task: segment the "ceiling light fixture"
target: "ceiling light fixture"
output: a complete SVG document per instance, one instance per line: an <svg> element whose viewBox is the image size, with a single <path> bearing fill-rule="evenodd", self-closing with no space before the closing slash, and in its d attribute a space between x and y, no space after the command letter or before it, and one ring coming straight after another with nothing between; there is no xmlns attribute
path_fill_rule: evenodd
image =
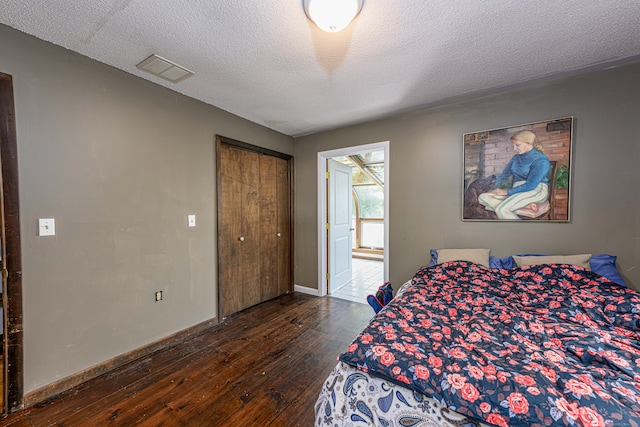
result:
<svg viewBox="0 0 640 427"><path fill-rule="evenodd" d="M357 16L362 8L363 0L303 0L303 4L305 12L309 19L315 23L319 28L327 32L337 32L347 27L352 20Z"/></svg>

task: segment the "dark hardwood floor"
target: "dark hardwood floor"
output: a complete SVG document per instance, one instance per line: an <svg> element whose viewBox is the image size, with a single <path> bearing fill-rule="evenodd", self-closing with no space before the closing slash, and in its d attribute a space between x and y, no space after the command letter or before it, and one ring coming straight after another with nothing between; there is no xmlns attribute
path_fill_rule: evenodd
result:
<svg viewBox="0 0 640 427"><path fill-rule="evenodd" d="M373 310L367 305L328 297L320 298L293 292L231 316L221 323L177 345L171 346L112 371L33 407L10 415L0 421L2 426L173 426L313 426L315 402L323 382L337 362L336 358L373 316Z"/></svg>

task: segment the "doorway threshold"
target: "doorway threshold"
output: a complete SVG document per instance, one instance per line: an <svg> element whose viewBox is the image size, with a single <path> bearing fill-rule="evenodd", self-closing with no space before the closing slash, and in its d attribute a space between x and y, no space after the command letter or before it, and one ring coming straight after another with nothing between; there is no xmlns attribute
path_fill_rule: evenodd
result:
<svg viewBox="0 0 640 427"><path fill-rule="evenodd" d="M343 299L364 304L367 304L366 296L370 294L374 294L377 290L384 282L384 263L380 261L360 259L354 257L352 260L352 280L334 292L331 293L331 297Z"/></svg>

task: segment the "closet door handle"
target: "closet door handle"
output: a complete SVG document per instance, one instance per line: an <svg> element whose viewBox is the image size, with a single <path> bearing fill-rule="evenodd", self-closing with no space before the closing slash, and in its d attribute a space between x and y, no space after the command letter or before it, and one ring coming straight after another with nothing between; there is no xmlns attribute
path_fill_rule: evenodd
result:
<svg viewBox="0 0 640 427"><path fill-rule="evenodd" d="M245 238L241 236L239 239L240 242L241 240L241 242L245 240Z"/></svg>
<svg viewBox="0 0 640 427"><path fill-rule="evenodd" d="M277 233L277 237L281 237L281 233Z"/></svg>

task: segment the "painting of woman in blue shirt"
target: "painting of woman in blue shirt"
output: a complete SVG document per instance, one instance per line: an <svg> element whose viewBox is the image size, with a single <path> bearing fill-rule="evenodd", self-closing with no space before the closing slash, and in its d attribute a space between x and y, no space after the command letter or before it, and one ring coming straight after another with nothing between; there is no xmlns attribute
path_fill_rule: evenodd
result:
<svg viewBox="0 0 640 427"><path fill-rule="evenodd" d="M550 162L537 141L535 133L526 130L515 133L511 138L511 143L515 154L500 175L496 179L495 188L488 192L478 195L478 201L488 210L494 211L499 219L510 220L519 220L520 218L515 212L520 209L527 208L535 212L539 203L546 201L549 196L549 189L547 176L550 168ZM513 185L509 189L501 188L501 184L509 181L513 176Z"/></svg>

